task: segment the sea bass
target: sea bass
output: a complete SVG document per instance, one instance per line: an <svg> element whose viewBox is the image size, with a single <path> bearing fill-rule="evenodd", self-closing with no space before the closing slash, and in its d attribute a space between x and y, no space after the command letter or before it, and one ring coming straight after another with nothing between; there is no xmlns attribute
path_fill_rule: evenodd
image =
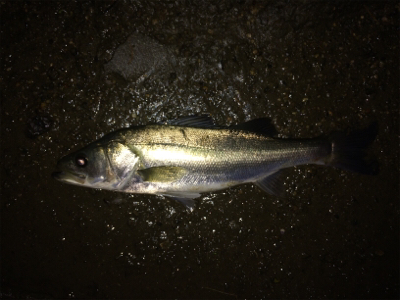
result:
<svg viewBox="0 0 400 300"><path fill-rule="evenodd" d="M284 187L280 177L284 169L299 165L312 164L331 166L350 170L366 174L375 174L377 170L375 161L367 161L365 150L374 139L377 133L376 123L366 129L348 134L336 133L326 138L302 139L289 139L275 138L276 132L269 119L263 118L228 127L219 127L214 125L211 117L193 116L170 121L165 125L150 125L124 129L109 134L78 151L62 158L57 165L57 172L52 173L54 178L67 183L88 187L131 193L153 194L166 196L182 202L189 208L193 208L194 200L203 193L224 189L244 183L253 183L269 194L281 195Z"/></svg>

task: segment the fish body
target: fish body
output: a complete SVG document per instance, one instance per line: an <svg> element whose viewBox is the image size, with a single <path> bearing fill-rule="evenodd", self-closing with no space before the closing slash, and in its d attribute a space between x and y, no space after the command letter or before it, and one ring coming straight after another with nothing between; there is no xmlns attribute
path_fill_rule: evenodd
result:
<svg viewBox="0 0 400 300"><path fill-rule="evenodd" d="M193 207L193 199L198 197L203 193L220 190L244 183L254 183L268 193L276 195L282 194L283 188L280 178L283 170L290 167L307 164L316 164L341 167L364 173L375 173L374 168L364 160L364 150L374 138L377 129L370 128L366 131L350 135L341 134L331 138L302 139L280 139L272 137L274 130L268 119L258 119L239 125L228 127L215 127L209 117L187 117L172 121L167 125L151 125L125 129L109 134L79 151L66 156L59 161L57 167L59 171L53 174L56 179L78 185L124 192L163 195L180 201L189 207Z"/></svg>

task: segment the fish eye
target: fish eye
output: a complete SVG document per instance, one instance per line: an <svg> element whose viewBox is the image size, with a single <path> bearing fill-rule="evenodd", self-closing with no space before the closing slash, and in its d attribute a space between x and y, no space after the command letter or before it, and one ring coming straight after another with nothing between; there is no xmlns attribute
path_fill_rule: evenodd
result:
<svg viewBox="0 0 400 300"><path fill-rule="evenodd" d="M85 155L82 154L78 154L75 158L75 162L78 167L86 167L88 163L88 161Z"/></svg>

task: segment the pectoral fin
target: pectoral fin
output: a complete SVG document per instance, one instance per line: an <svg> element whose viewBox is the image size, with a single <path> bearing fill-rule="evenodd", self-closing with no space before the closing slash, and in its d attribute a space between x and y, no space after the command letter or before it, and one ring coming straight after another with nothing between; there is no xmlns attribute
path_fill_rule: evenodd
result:
<svg viewBox="0 0 400 300"><path fill-rule="evenodd" d="M186 169L181 167L165 166L162 166L158 167L154 167L136 171L142 177L143 181L154 182L171 182L176 181L180 179L187 173Z"/></svg>

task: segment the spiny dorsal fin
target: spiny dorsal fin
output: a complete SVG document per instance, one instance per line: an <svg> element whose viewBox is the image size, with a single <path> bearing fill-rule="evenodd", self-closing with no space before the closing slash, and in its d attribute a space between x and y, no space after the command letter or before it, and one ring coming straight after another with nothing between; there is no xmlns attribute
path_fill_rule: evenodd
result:
<svg viewBox="0 0 400 300"><path fill-rule="evenodd" d="M201 128L219 128L214 123L212 118L210 116L206 115L201 115L203 116L192 116L182 117L174 120L170 120L166 122L166 124L174 126L194 127Z"/></svg>

